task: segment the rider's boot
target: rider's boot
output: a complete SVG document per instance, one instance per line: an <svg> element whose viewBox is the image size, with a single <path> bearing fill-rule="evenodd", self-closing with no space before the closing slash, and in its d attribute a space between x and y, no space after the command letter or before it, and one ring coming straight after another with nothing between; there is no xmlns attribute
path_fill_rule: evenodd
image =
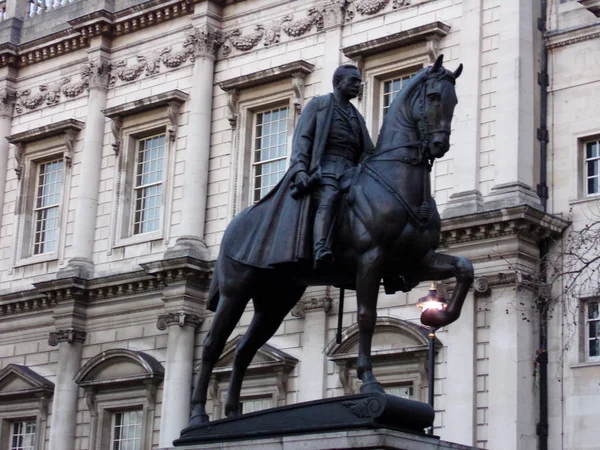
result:
<svg viewBox="0 0 600 450"><path fill-rule="evenodd" d="M314 266L315 270L330 266L334 263L333 253L331 247L331 239L330 239L335 213L332 202L323 207L320 205L316 213L315 218L313 231L314 247Z"/></svg>

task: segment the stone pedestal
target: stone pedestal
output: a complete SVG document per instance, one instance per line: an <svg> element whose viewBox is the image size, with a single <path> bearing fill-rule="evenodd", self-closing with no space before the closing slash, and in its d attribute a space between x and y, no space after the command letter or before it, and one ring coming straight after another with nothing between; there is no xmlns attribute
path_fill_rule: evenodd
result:
<svg viewBox="0 0 600 450"><path fill-rule="evenodd" d="M171 450L214 450L218 449L245 450L321 450L348 449L415 450L475 450L475 447L470 447L443 441L434 436L418 435L381 428L380 429L340 431L310 434L299 434L273 438L246 440L221 443L213 443L180 447Z"/></svg>

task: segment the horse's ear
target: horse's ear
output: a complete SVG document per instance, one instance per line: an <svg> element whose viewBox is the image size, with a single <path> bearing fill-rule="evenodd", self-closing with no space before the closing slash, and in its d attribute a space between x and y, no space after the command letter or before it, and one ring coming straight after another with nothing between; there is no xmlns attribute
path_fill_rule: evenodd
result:
<svg viewBox="0 0 600 450"><path fill-rule="evenodd" d="M436 60L432 69L432 72L437 72L442 67L444 56L443 54L440 54Z"/></svg>
<svg viewBox="0 0 600 450"><path fill-rule="evenodd" d="M457 79L461 74L463 70L463 65L462 62L454 72L454 78Z"/></svg>

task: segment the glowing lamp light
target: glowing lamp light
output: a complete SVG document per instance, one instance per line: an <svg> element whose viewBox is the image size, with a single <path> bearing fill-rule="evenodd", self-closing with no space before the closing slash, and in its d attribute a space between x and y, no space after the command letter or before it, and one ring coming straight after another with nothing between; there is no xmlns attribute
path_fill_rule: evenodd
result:
<svg viewBox="0 0 600 450"><path fill-rule="evenodd" d="M443 318L444 314L440 314L446 310L448 306L444 298L438 295L435 282L432 282L428 294L424 297L420 298L416 306L422 309L421 320L423 324L431 327L438 328L443 325Z"/></svg>

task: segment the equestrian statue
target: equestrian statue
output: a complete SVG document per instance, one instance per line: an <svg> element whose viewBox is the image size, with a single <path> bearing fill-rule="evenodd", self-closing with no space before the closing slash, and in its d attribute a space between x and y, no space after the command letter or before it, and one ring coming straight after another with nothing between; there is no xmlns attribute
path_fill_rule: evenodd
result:
<svg viewBox="0 0 600 450"><path fill-rule="evenodd" d="M245 209L231 221L223 237L209 293L208 309L215 312L211 328L204 342L200 371L192 398L191 427L208 422L205 406L212 369L251 298L254 305L254 317L236 349L225 409L226 416L240 415L240 393L245 372L259 348L271 338L284 319L310 285L332 285L356 290L358 307L359 349L357 372L363 393L384 392L373 373L371 347L376 320L377 299L382 279L387 292L408 291L422 281L455 278L456 284L446 308L422 313L422 323L438 328L456 321L473 279L473 267L468 259L435 252L440 240L441 222L430 188L430 174L433 162L449 151L452 115L457 102L455 83L463 69L461 64L455 72L443 68L441 55L434 65L417 72L396 96L386 113L376 147L372 145L363 117L349 101L360 93L361 75L355 66L343 65L336 70L333 79L334 92L314 98L304 107L294 132L290 167L279 183L258 203Z"/></svg>

